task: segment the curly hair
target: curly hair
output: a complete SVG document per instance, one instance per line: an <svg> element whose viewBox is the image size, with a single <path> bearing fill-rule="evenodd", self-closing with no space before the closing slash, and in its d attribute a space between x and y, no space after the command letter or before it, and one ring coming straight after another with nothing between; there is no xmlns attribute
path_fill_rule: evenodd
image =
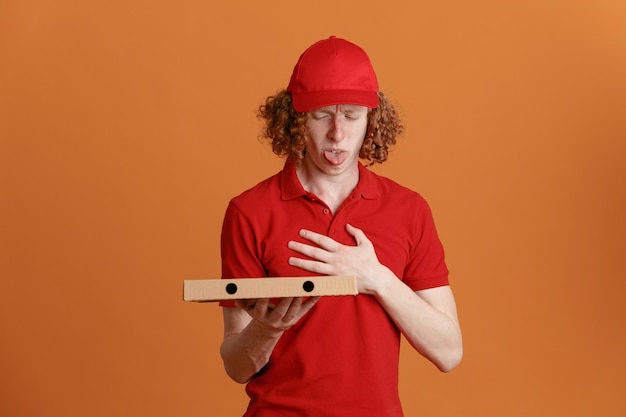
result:
<svg viewBox="0 0 626 417"><path fill-rule="evenodd" d="M274 95L267 98L264 104L259 107L257 117L266 121L260 137L271 142L273 152L278 156L285 157L297 164L301 163L305 154L305 138L307 134L307 112L297 112L293 109L291 95L287 90L283 90ZM368 110L368 125L363 144L360 150L359 157L365 161L365 166L370 166L376 163L383 163L388 157L389 151L396 142L396 138L403 133L404 127L394 107L386 98L383 93L379 92L379 107Z"/></svg>

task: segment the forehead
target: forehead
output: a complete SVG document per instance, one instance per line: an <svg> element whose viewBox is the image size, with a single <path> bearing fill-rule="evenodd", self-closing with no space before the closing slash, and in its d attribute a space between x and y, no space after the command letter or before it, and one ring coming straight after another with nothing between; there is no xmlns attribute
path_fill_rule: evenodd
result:
<svg viewBox="0 0 626 417"><path fill-rule="evenodd" d="M338 113L353 113L366 112L368 107L358 105L348 104L338 104L336 105L332 105L319 108L312 110L312 112Z"/></svg>

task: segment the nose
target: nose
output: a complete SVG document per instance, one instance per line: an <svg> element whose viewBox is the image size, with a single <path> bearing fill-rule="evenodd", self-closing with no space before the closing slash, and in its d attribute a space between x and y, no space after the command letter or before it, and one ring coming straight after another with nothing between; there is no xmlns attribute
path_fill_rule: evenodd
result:
<svg viewBox="0 0 626 417"><path fill-rule="evenodd" d="M335 115L332 119L328 134L328 138L334 141L341 141L344 137L345 133L343 123L339 115Z"/></svg>

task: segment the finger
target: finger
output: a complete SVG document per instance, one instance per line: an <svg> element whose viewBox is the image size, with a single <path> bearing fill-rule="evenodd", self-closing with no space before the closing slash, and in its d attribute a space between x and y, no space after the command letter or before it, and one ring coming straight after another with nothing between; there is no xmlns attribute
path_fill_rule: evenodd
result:
<svg viewBox="0 0 626 417"><path fill-rule="evenodd" d="M312 296L305 300L302 304L302 309L305 313L309 311L321 298L321 296Z"/></svg>
<svg viewBox="0 0 626 417"><path fill-rule="evenodd" d="M357 227L355 227L350 224L346 224L346 230L351 234L355 241L357 246L361 246L366 245L373 247L371 239L370 241L365 234L365 232Z"/></svg>
<svg viewBox="0 0 626 417"><path fill-rule="evenodd" d="M274 318L279 317L283 317L289 309L291 304L293 300L293 297L287 297L283 298L280 298L278 302L274 308L273 309Z"/></svg>
<svg viewBox="0 0 626 417"><path fill-rule="evenodd" d="M268 310L271 310L270 305L270 299L268 298L262 298L254 300L257 301L251 306L249 306L249 309L254 310L257 314L264 315L266 314Z"/></svg>
<svg viewBox="0 0 626 417"><path fill-rule="evenodd" d="M301 254L309 257L316 260L324 262L329 262L331 259L331 255L327 250L316 247L299 242L293 241L288 242L288 247L293 250Z"/></svg>
<svg viewBox="0 0 626 417"><path fill-rule="evenodd" d="M283 318L283 322L290 322L294 320L299 320L312 309L315 305L321 298L320 296L313 296L309 297L298 297L294 298L292 303L288 311Z"/></svg>
<svg viewBox="0 0 626 417"><path fill-rule="evenodd" d="M301 306L303 301L303 297L294 297L287 310L282 318L284 322L289 322L297 318L300 313Z"/></svg>
<svg viewBox="0 0 626 417"><path fill-rule="evenodd" d="M370 242L363 231L360 229L355 227L350 224L346 224L346 228L347 232L355 238L355 243L356 241L357 246Z"/></svg>
<svg viewBox="0 0 626 417"><path fill-rule="evenodd" d="M329 264L313 260L308 260L295 257L290 257L288 261L290 265L300 268L307 271L323 275L333 275L333 267Z"/></svg>
<svg viewBox="0 0 626 417"><path fill-rule="evenodd" d="M300 237L308 240L314 243L318 246L329 251L334 251L339 245L339 243L329 237L306 229L302 229L299 233Z"/></svg>
<svg viewBox="0 0 626 417"><path fill-rule="evenodd" d="M303 302L304 297L294 297L291 304L290 303L289 309L293 310L294 309L299 309Z"/></svg>

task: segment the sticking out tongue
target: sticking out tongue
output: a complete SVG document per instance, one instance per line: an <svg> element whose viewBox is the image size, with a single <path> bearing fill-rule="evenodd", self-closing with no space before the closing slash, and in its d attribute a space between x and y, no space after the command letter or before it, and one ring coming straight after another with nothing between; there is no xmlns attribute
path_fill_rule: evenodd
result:
<svg viewBox="0 0 626 417"><path fill-rule="evenodd" d="M347 157L347 153L342 151L334 151L326 150L328 151L324 151L324 155L327 161L332 164L335 165L339 165L344 162L344 161Z"/></svg>

